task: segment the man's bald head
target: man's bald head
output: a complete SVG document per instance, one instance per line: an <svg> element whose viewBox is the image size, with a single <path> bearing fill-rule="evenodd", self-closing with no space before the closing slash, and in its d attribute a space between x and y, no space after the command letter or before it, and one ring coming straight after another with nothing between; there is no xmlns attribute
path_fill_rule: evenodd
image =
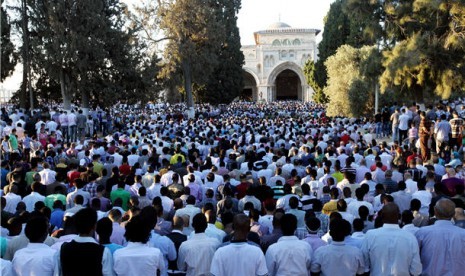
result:
<svg viewBox="0 0 465 276"><path fill-rule="evenodd" d="M452 201L448 199L444 198L441 198L435 205L434 209L436 218L440 220L451 220L455 213L455 203Z"/></svg>
<svg viewBox="0 0 465 276"><path fill-rule="evenodd" d="M381 209L383 221L385 223L393 224L397 224L398 223L400 211L398 206L394 203L388 203Z"/></svg>
<svg viewBox="0 0 465 276"><path fill-rule="evenodd" d="M174 216L173 219L173 229L177 229L182 231L182 230L184 226L184 220L183 218L178 216Z"/></svg>

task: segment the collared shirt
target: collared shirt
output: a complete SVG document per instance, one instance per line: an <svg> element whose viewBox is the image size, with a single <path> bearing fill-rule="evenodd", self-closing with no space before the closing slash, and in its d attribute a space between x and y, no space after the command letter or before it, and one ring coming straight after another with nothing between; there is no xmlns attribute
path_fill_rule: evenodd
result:
<svg viewBox="0 0 465 276"><path fill-rule="evenodd" d="M113 255L114 261L114 270L117 275L148 275L149 272L156 276L156 270L166 271L166 268L163 256L160 250L139 242L129 242L126 247L116 250Z"/></svg>
<svg viewBox="0 0 465 276"><path fill-rule="evenodd" d="M21 202L21 196L18 195L14 193L11 192L7 194L3 197L6 199L6 204L4 208L4 211L14 214L16 212L16 208L18 203Z"/></svg>
<svg viewBox="0 0 465 276"><path fill-rule="evenodd" d="M51 184L55 182L56 180L56 172L50 169L45 169L41 171L40 170L39 174L41 177L41 183L45 185Z"/></svg>
<svg viewBox="0 0 465 276"><path fill-rule="evenodd" d="M89 193L80 189L76 189L76 190L68 194L66 198L66 202L67 208L71 208L75 205L74 202L74 198L78 195L82 195L84 199L83 204L84 206L87 205L91 198Z"/></svg>
<svg viewBox="0 0 465 276"><path fill-rule="evenodd" d="M408 193L403 190L399 190L399 191L392 193L391 195L394 199L394 204L395 202L398 206L401 213L406 210L409 210L410 208L410 204L412 196Z"/></svg>
<svg viewBox="0 0 465 276"><path fill-rule="evenodd" d="M5 254L3 258L7 260L13 260L13 258L16 252L21 249L26 248L29 243L29 239L25 236L24 232L18 236L13 237L12 239L8 240L7 246ZM45 245L51 246L55 243L54 239L48 236L44 242Z"/></svg>
<svg viewBox="0 0 465 276"><path fill-rule="evenodd" d="M323 246L327 245L327 243L321 239L319 235L310 233L309 235L308 233L304 240L305 241L311 245L313 251L314 252L319 248Z"/></svg>
<svg viewBox="0 0 465 276"><path fill-rule="evenodd" d="M24 197L22 201L25 203L27 212L31 212L34 211L34 206L36 202L45 200L45 197L38 193L33 191L32 193L27 196Z"/></svg>
<svg viewBox="0 0 465 276"><path fill-rule="evenodd" d="M112 225L112 229L113 229L112 233L110 237L110 242L113 243L120 245L124 245L126 242L124 237L125 231L125 229L116 222L113 222Z"/></svg>
<svg viewBox="0 0 465 276"><path fill-rule="evenodd" d="M423 275L449 275L456 276L463 275L465 268L465 259L462 257L465 256L465 230L452 224L451 221L443 220L437 220L434 225L422 227L415 234L420 248L421 256L421 261L423 265Z"/></svg>
<svg viewBox="0 0 465 276"><path fill-rule="evenodd" d="M56 266L56 251L52 249L47 245L42 243L29 243L26 248L21 249L16 252L12 262L14 272L18 275L39 275L44 276L48 275L52 276L54 274L54 270Z"/></svg>
<svg viewBox="0 0 465 276"><path fill-rule="evenodd" d="M429 192L425 190L418 190L418 191L412 194L412 199L418 199L421 203L420 213L427 215L429 214L429 206L431 202L432 198L432 194Z"/></svg>
<svg viewBox="0 0 465 276"><path fill-rule="evenodd" d="M188 204L183 208L176 210L175 215L176 216L181 217L185 215L189 216L189 227L186 228L192 228L192 223L193 217L197 214L201 212L200 208L196 207L193 205Z"/></svg>
<svg viewBox="0 0 465 276"><path fill-rule="evenodd" d="M361 206L365 206L367 207L369 211L369 215L373 215L374 213L374 209L372 204L370 203L369 202L356 200L357 201L352 201L349 205L348 203L347 212L348 212L354 216L355 218L359 218L359 209Z"/></svg>
<svg viewBox="0 0 465 276"><path fill-rule="evenodd" d="M364 262L361 250L355 247L347 245L343 242L336 242L334 241L329 245L321 247L315 251L311 266L311 272L316 273L321 272L321 276L332 275L350 275L363 274L365 269Z"/></svg>
<svg viewBox="0 0 465 276"><path fill-rule="evenodd" d="M159 235L154 231L152 231L151 236L149 243L150 246L157 248L160 250L164 258L165 264L165 270L160 272L162 276L167 275L168 261L168 260L172 261L176 259L177 255L175 246L174 244L168 237Z"/></svg>
<svg viewBox="0 0 465 276"><path fill-rule="evenodd" d="M366 234L362 244L362 251L366 268L365 270L370 272L371 275L420 275L422 267L420 260L418 243L412 234L400 229L397 224L384 224L381 228L370 230Z"/></svg>
<svg viewBox="0 0 465 276"><path fill-rule="evenodd" d="M106 247L103 252L102 261L102 275L105 276L112 276L114 275L113 270L113 259L110 250ZM78 243L94 243L98 244L95 240L94 238L88 237L82 237L78 236L73 239L73 240ZM55 276L59 276L63 275L61 265L60 252L58 251L56 257L57 255L57 263L56 261L57 266L55 269Z"/></svg>
<svg viewBox="0 0 465 276"><path fill-rule="evenodd" d="M420 228L415 226L411 223L409 224L407 224L402 227L402 229L411 233L414 235L415 235L415 234Z"/></svg>
<svg viewBox="0 0 465 276"><path fill-rule="evenodd" d="M215 276L226 276L249 275L259 275L257 276L267 275L268 272L266 264L265 256L259 247L243 242L236 242L219 248L215 253L212 262L210 272Z"/></svg>
<svg viewBox="0 0 465 276"><path fill-rule="evenodd" d="M269 247L266 253L266 261L268 270L270 276L279 275L308 275L308 271L310 270L313 251L311 247L307 242L299 240L296 236L283 236L274 244Z"/></svg>
<svg viewBox="0 0 465 276"><path fill-rule="evenodd" d="M83 191L85 191L89 193L91 198L93 198L97 196L97 188L99 185L95 182L91 182L84 186Z"/></svg>
<svg viewBox="0 0 465 276"><path fill-rule="evenodd" d="M186 241L182 243L179 249L177 264L179 270L186 271L186 276L203 275L209 275L212 260L216 250L219 246L220 242L215 238L208 237L205 233L196 233L193 237Z"/></svg>
<svg viewBox="0 0 465 276"><path fill-rule="evenodd" d="M253 203L254 208L259 211L261 210L261 204L260 200L259 200L254 196L245 195L240 201L239 199L238 205L239 211L242 212L244 208L245 203L249 202Z"/></svg>
<svg viewBox="0 0 465 276"><path fill-rule="evenodd" d="M2 259L0 259L0 266L1 270L0 271L2 276L13 276L13 272L12 263L9 261Z"/></svg>

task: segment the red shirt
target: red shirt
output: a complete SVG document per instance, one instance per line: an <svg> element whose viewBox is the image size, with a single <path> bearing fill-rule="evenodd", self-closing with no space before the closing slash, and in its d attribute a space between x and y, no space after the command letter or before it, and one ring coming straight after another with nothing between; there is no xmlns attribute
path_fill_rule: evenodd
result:
<svg viewBox="0 0 465 276"><path fill-rule="evenodd" d="M75 180L79 178L80 178L80 174L82 174L78 171L72 171L68 172L68 175L67 175L70 186L72 186Z"/></svg>
<svg viewBox="0 0 465 276"><path fill-rule="evenodd" d="M238 199L242 199L246 194L246 191L250 184L248 183L250 182L241 182L240 184L236 186L237 197Z"/></svg>
<svg viewBox="0 0 465 276"><path fill-rule="evenodd" d="M119 169L119 170L122 175L126 175L126 176L130 174L131 170L131 168L128 164L124 164L120 166Z"/></svg>

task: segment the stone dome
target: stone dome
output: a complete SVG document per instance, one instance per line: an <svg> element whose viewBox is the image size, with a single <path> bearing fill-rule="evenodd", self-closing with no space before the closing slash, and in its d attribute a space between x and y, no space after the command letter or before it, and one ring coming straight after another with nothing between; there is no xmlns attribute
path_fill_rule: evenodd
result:
<svg viewBox="0 0 465 276"><path fill-rule="evenodd" d="M267 29L278 29L287 28L291 28L291 26L283 22L276 22L274 23L270 25L269 25Z"/></svg>

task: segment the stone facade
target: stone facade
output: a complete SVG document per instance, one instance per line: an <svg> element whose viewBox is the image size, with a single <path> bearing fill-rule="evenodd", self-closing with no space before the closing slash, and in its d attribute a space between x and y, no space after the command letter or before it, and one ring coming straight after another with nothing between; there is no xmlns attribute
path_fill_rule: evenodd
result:
<svg viewBox="0 0 465 276"><path fill-rule="evenodd" d="M243 67L245 85L243 95L248 95L249 98L255 101L270 101L290 99L296 99L306 101L310 101L312 98L313 91L306 83L303 69L305 62L309 59L315 60L317 56L317 51L316 36L321 31L314 29L310 29L294 28L282 22L278 22L271 25L265 30L259 31L254 33L255 45L243 46L242 49L245 59L245 64Z"/></svg>

